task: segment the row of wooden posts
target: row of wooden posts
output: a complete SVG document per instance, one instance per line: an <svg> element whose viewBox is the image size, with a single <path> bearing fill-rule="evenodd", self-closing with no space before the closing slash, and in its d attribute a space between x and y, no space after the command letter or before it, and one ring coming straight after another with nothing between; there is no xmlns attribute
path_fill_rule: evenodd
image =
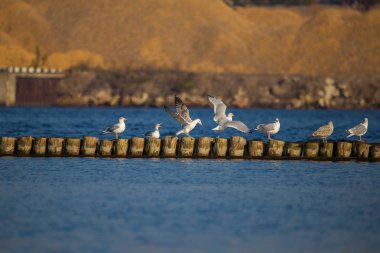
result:
<svg viewBox="0 0 380 253"><path fill-rule="evenodd" d="M196 139L192 137L184 137L180 138L173 136L166 136L161 139L157 138L145 138L134 137L130 139L104 140L99 141L99 137L86 136L82 138L54 138L23 136L25 137L0 137L0 155L5 156L9 155L24 156L87 156L92 157L96 156L103 157L168 157L191 158L243 158L247 159L251 158L262 159L299 159L322 160L350 160L352 159L374 161L380 161L380 144L369 144L365 142L358 142L341 141L324 143L315 141L307 142L295 142L289 143L279 140L271 140L267 143L261 140L251 140L247 141L244 137L238 136L234 136L229 139L221 138L200 137Z"/></svg>

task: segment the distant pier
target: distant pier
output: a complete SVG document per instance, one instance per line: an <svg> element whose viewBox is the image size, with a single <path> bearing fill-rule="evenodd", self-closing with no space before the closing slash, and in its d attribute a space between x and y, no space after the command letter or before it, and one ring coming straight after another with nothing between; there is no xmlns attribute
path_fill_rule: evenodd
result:
<svg viewBox="0 0 380 253"><path fill-rule="evenodd" d="M368 143L361 141L329 141L325 143L317 141L299 142L287 142L279 140L271 140L267 142L260 140L248 140L240 136L233 136L229 139L221 138L199 137L200 138L186 137L166 136L162 138L146 138L134 137L129 139L101 140L97 137L87 136L79 138L41 137L25 136L21 137L0 137L0 156L62 157L106 157L129 158L171 158L246 159L287 160L343 161L349 161L353 160L360 161L380 162L380 143Z"/></svg>

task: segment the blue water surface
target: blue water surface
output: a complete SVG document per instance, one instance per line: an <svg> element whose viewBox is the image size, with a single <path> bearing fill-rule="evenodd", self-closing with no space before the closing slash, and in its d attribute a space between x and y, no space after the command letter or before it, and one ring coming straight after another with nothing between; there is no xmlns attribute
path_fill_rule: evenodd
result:
<svg viewBox="0 0 380 253"><path fill-rule="evenodd" d="M165 159L62 158L0 157L0 252L178 252L380 252L380 164L364 162L327 162L293 161ZM177 131L178 127L161 109L135 108L0 108L0 136L71 136L98 135L102 138L113 138L98 133L120 116L127 116L128 127L124 137L135 136L151 129L155 122L164 122L163 134ZM252 127L259 123L272 121L276 117L280 118L282 126L277 138L288 140L302 140L320 125L332 119L336 126L332 139L345 138L344 130L368 116L370 125L366 140L379 143L379 111L279 110L260 109L252 110L232 110L237 118L244 121ZM213 136L210 128L214 127L210 109L195 109L192 114L202 119L204 127L197 127L192 133L195 137L204 135ZM230 129L222 135L226 137L237 133ZM264 137L256 133L246 138L259 138Z"/></svg>

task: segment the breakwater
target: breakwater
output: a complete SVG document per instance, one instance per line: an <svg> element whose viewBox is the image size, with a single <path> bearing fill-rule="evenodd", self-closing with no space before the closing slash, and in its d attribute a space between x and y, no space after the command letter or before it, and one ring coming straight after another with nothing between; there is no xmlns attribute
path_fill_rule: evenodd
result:
<svg viewBox="0 0 380 253"><path fill-rule="evenodd" d="M361 141L330 141L323 143L318 141L298 142L286 142L279 140L270 140L266 142L259 140L249 140L240 136L233 136L229 139L204 137L195 138L191 137L164 136L163 138L147 138L133 137L129 139L103 140L93 136L86 136L78 138L40 137L25 136L21 137L0 137L0 156L33 156L62 157L66 156L81 157L107 157L130 158L140 157L151 158L198 158L239 159L258 159L291 160L301 159L327 161L346 161L355 160L380 162L380 143L368 143Z"/></svg>

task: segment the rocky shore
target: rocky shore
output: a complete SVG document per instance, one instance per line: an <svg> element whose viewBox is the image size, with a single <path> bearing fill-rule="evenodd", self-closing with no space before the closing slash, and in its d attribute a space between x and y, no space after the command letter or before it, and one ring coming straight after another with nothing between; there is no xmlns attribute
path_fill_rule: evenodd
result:
<svg viewBox="0 0 380 253"><path fill-rule="evenodd" d="M184 102L192 106L208 106L207 93L222 98L227 105L240 108L260 107L293 109L300 108L367 109L380 108L380 75L347 76L313 76L291 75L264 75L205 73L198 73L175 71L149 70L109 71L105 70L83 69L78 68L68 71L65 78L60 82L58 92L58 105L65 106L146 106L159 107L165 104L173 104L173 94L179 95Z"/></svg>

